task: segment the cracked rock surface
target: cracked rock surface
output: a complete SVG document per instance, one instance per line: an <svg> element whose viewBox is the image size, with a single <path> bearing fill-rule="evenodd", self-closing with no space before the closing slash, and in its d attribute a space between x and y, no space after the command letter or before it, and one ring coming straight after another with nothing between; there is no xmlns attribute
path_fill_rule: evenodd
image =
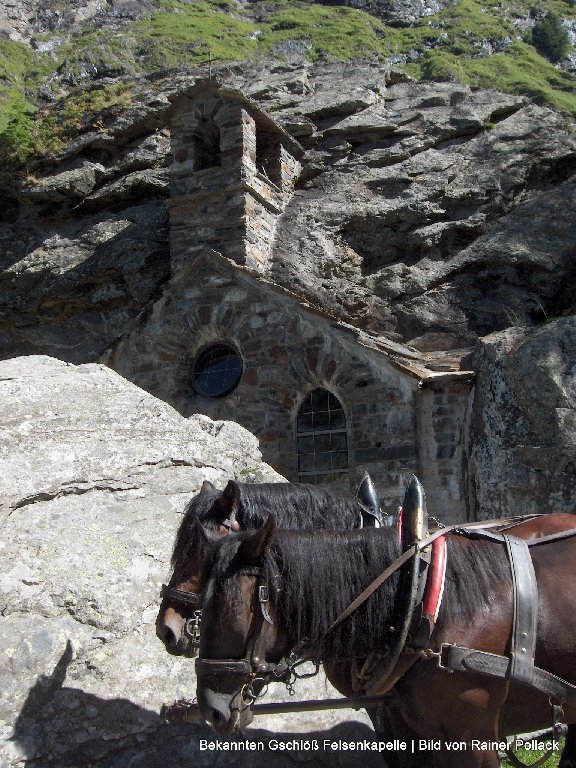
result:
<svg viewBox="0 0 576 768"><path fill-rule="evenodd" d="M283 481L261 458L256 439L239 425L196 416L188 419L101 365L74 366L43 356L11 359L0 364L0 519L2 526L0 591L0 764L3 768L59 766L175 768L182 765L223 765L226 753L199 752L199 739L215 737L205 726L166 726L158 718L161 704L195 694L194 662L169 656L153 633L160 585L167 578L172 542L184 508L205 477L221 487L232 477L257 481ZM283 739L325 728L336 735L367 736L371 733L359 713L311 714L259 720L250 735L265 739L276 733ZM326 696L326 684L317 680L299 687L298 694L310 698Z"/></svg>
<svg viewBox="0 0 576 768"><path fill-rule="evenodd" d="M529 327L551 317L575 314L574 296L565 287L574 283L576 141L565 118L524 98L452 83L413 82L387 65L370 62L308 62L297 58L291 62L216 66L215 77L224 85L243 90L301 143L306 152L294 196L278 222L268 277L342 319L375 334L431 351L443 333L445 349L471 346L477 338L513 325ZM79 134L56 164L44 164L29 178L8 180L0 197L4 213L0 227L0 356L45 353L76 363L98 360L137 316L150 310L169 280L168 220L165 201L169 194L169 96L185 91L196 81L193 74L142 83L135 104L100 130Z"/></svg>
<svg viewBox="0 0 576 768"><path fill-rule="evenodd" d="M512 328L485 337L478 344L474 354L474 366L478 376L475 395L471 408L467 467L473 495L480 513L493 508L501 517L513 509L515 514L530 514L557 511L576 512L576 317L557 319L537 329Z"/></svg>

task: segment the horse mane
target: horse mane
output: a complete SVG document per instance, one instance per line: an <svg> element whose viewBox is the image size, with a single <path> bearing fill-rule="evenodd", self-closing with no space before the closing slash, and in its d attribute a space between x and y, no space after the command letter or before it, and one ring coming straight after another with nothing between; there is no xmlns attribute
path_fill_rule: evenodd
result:
<svg viewBox="0 0 576 768"><path fill-rule="evenodd" d="M263 526L271 513L281 528L351 528L357 524L360 516L360 510L357 500L349 493L336 494L329 490L318 486L290 483L272 483L252 484L233 481L238 503L236 518L242 530L254 530ZM214 510L214 504L222 495L222 490L212 489L197 494L188 504L184 512L184 517L177 532L172 557L172 567L188 557L199 542L195 519L199 520L208 530L215 530L221 521L221 515Z"/></svg>
<svg viewBox="0 0 576 768"><path fill-rule="evenodd" d="M360 516L360 510L357 500L350 494L336 494L328 489L313 485L290 483L266 483L258 484L236 483L240 504L236 517L243 530L258 529L265 524L270 514L275 516L278 526L284 528L349 528L357 524Z"/></svg>
<svg viewBox="0 0 576 768"><path fill-rule="evenodd" d="M450 611L452 617L457 609L464 622L469 624L481 609L490 610L490 604L496 594L498 585L511 581L510 565L507 557L504 553L504 545L494 542L475 540L465 536L453 534L447 537L447 559L446 578L443 602L438 619L440 627L446 611Z"/></svg>
<svg viewBox="0 0 576 768"><path fill-rule="evenodd" d="M199 542L196 527L194 523L196 518L207 528L213 530L216 526L216 519L210 514L214 504L223 492L215 489L200 492L190 500L184 511L184 516L177 531L171 559L171 565L173 570L182 559L187 558Z"/></svg>
<svg viewBox="0 0 576 768"><path fill-rule="evenodd" d="M389 636L388 626L383 617L395 615L399 578L397 573L372 595L370 599L332 632L324 637L331 624L347 606L399 553L398 537L392 529L370 529L347 530L278 530L268 553L263 559L264 572L269 584L278 584L280 590L271 594L278 625L287 631L293 645L305 637L314 658L327 660L362 655L367 643L374 645L374 639L383 648ZM214 591L223 590L229 599L234 599L234 586L230 577L243 568L238 549L251 535L243 532L223 539L214 555L210 571Z"/></svg>
<svg viewBox="0 0 576 768"><path fill-rule="evenodd" d="M280 591L270 590L277 623L287 633L292 647L305 638L312 657L324 661L364 656L375 651L385 653L392 638L391 625L397 626L402 607L399 601L400 574L396 573L347 619L327 635L327 630L344 609L401 553L396 530L386 528L338 531L277 530L268 554L263 558L264 574L268 584L278 584ZM456 609L464 622L469 623L476 612L489 604L496 584L510 578L509 566L501 546L485 542L472 542L459 536L450 536L446 584L442 610L453 615ZM235 599L234 585L230 577L243 568L238 551L251 534L242 532L225 538L214 553L210 574L215 590L221 589L231 600Z"/></svg>

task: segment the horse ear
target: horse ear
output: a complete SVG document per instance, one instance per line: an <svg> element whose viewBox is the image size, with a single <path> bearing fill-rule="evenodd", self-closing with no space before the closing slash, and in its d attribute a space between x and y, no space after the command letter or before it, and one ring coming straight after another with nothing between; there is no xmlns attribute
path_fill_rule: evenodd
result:
<svg viewBox="0 0 576 768"><path fill-rule="evenodd" d="M200 539L203 543L211 545L219 542L222 537L211 531L210 531L204 527L197 517L195 519L195 525L197 529Z"/></svg>
<svg viewBox="0 0 576 768"><path fill-rule="evenodd" d="M259 565L263 556L271 544L276 528L276 521L273 515L270 515L265 525L248 539L243 542L240 548L239 552L242 562L249 565Z"/></svg>
<svg viewBox="0 0 576 768"><path fill-rule="evenodd" d="M213 509L216 515L221 517L221 523L229 519L231 529L237 531L240 527L236 519L236 514L238 510L240 502L239 497L239 490L236 482L230 480L221 495L215 503Z"/></svg>
<svg viewBox="0 0 576 768"><path fill-rule="evenodd" d="M200 491L201 494L210 490L215 490L215 486L208 480L204 479Z"/></svg>

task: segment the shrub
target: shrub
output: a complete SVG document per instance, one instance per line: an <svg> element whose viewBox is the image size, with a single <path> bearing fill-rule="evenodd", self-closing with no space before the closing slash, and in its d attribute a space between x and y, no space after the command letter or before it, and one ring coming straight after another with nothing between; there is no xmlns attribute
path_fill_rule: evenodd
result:
<svg viewBox="0 0 576 768"><path fill-rule="evenodd" d="M13 93L2 117L3 127L0 131L0 163L11 166L24 163L31 153L33 146L32 134L33 128L33 122L31 116L31 107L19 93Z"/></svg>
<svg viewBox="0 0 576 768"><path fill-rule="evenodd" d="M556 62L565 58L568 52L570 45L569 35L562 25L560 17L551 11L545 18L535 24L532 31L532 44L551 61Z"/></svg>

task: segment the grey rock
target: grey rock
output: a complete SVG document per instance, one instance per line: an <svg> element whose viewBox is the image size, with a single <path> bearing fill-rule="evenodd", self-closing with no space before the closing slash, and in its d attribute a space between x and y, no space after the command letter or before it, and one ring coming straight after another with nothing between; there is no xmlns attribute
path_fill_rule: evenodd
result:
<svg viewBox="0 0 576 768"><path fill-rule="evenodd" d="M512 328L486 337L480 341L475 352L474 364L477 375L476 393L472 407L468 464L471 511L480 517L559 511L576 512L576 318L571 317L553 321L536 329Z"/></svg>
<svg viewBox="0 0 576 768"><path fill-rule="evenodd" d="M573 194L574 140L560 115L528 103L526 99L449 83L414 83L375 62L313 64L297 58L272 66L220 66L217 76L230 87L243 89L301 141L307 152L296 192L278 224L272 257L271 278L345 320L379 335L405 342L428 334L449 333L457 346L473 344L477 337L514 323L537 323L545 313L567 311L572 302L564 287L570 282L573 235L568 203ZM143 82L134 106L100 131L87 134L68 146L60 165L42 173L38 182L19 185L9 203L10 218L0 226L3 265L0 319L6 332L0 355L44 352L76 362L98 359L155 296L168 278L167 214L162 212L171 157L167 130L170 94L185 92L194 81L194 74L181 74L155 83ZM95 215L102 228L116 233L107 246L92 237ZM538 255L529 253L531 241L538 242ZM542 227L542 220L558 222L552 229ZM119 231L121 220L135 224ZM510 260L498 255L513 250Z"/></svg>
<svg viewBox="0 0 576 768"><path fill-rule="evenodd" d="M2 527L2 572L0 576L0 652L5 662L0 667L0 763L7 768L23 764L38 765L119 767L129 764L175 768L185 759L205 766L220 758L214 751L199 752L198 738L214 737L204 726L169 727L161 723L158 712L163 703L195 694L194 662L169 656L153 633L160 583L167 577L172 541L185 505L206 477L222 488L229 478L240 477L275 482L283 479L262 462L256 439L240 426L199 416L186 419L168 406L101 365L74 366L46 357L25 357L0 363L0 516ZM365 715L327 713L320 716L306 714L258 720L252 736L263 739L320 730L370 737ZM336 694L317 680L299 687L299 695L310 698Z"/></svg>
<svg viewBox="0 0 576 768"><path fill-rule="evenodd" d="M102 165L88 162L83 162L81 167L50 175L21 186L19 190L19 198L35 203L44 202L77 202L87 197L95 187L99 179L104 176L105 170Z"/></svg>
<svg viewBox="0 0 576 768"><path fill-rule="evenodd" d="M75 362L94 360L141 310L168 276L167 212L163 202L151 200L133 206L128 200L125 207L116 214L109 210L88 215L74 215L49 224L30 210L27 216L20 207L13 215L22 217L23 237L18 241L14 241L10 224L0 229L0 242L4 246L1 258L3 268L1 276L0 322L7 331L2 337L0 347L3 357L38 352L55 354L59 357ZM24 284L27 299L23 302L22 289ZM129 190L134 194L138 189L133 187Z"/></svg>
<svg viewBox="0 0 576 768"><path fill-rule="evenodd" d="M575 144L560 117L516 97L449 84L399 83L384 91L379 101L354 114L331 120L314 119L319 127L307 154L300 186L278 227L272 274L277 281L310 296L339 316L376 333L408 342L427 333L451 333L458 347L473 343L477 337L516 322L536 322L560 300L558 291L572 276L573 223L569 217ZM515 268L501 254L514 248ZM541 225L546 219L556 222L553 229ZM525 244L521 248L514 245L517 238ZM532 241L538 250L530 255Z"/></svg>
<svg viewBox="0 0 576 768"><path fill-rule="evenodd" d="M119 179L102 186L86 198L86 202L89 207L104 207L116 204L121 201L137 200L147 196L168 196L169 188L169 169L149 169L136 171L124 175Z"/></svg>

